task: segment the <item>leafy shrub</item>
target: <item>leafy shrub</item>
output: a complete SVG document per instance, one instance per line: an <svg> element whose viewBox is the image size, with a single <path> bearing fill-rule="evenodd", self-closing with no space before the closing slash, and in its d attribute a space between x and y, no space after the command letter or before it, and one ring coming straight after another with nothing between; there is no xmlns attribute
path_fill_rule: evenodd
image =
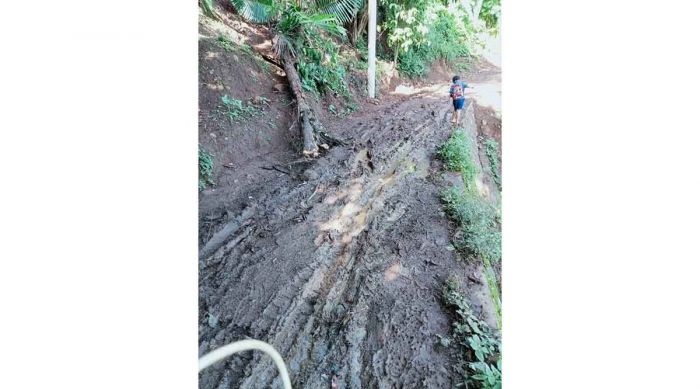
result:
<svg viewBox="0 0 700 389"><path fill-rule="evenodd" d="M222 109L222 113L227 116L232 124L235 122L240 122L241 120L255 116L258 112L258 108L254 106L249 104L245 104L240 100L235 99L231 98L227 95L221 96L221 99L223 104Z"/></svg>
<svg viewBox="0 0 700 389"><path fill-rule="evenodd" d="M212 18L217 18L213 5L213 0L200 0L200 6L202 9L204 14L209 17Z"/></svg>
<svg viewBox="0 0 700 389"><path fill-rule="evenodd" d="M471 150L471 142L463 129L456 129L445 144L438 150L438 155L444 162L447 169L453 171L461 172L467 190L471 192L475 192L474 183L476 175L477 169L473 161Z"/></svg>
<svg viewBox="0 0 700 389"><path fill-rule="evenodd" d="M500 0L485 0L480 14L480 18L485 21L487 27L496 31L498 27L498 22L501 15Z"/></svg>
<svg viewBox="0 0 700 389"><path fill-rule="evenodd" d="M223 35L219 35L216 42L218 46L225 50L226 51L230 51L228 52L234 51L234 43L227 37Z"/></svg>
<svg viewBox="0 0 700 389"><path fill-rule="evenodd" d="M446 5L416 0L385 0L380 2L385 10L386 16L382 27L387 33L387 42L394 49L398 68L401 72L411 77L419 77L426 74L429 64L437 60L443 60L447 62L453 62L460 58L467 58L470 53L470 49L476 42L476 33L466 14L461 8L449 9Z"/></svg>
<svg viewBox="0 0 700 389"><path fill-rule="evenodd" d="M457 16L448 12L446 9L441 9L437 12L437 16L430 29L427 38L427 43L423 45L423 49L425 58L432 61L440 59L450 62L454 61L460 57L465 57L469 55L469 47L474 39L474 35L470 24L459 21Z"/></svg>
<svg viewBox="0 0 700 389"><path fill-rule="evenodd" d="M501 234L498 221L498 214L495 208L477 196L470 195L456 188L452 188L442 193L442 199L445 205L448 216L454 220L460 227L460 234L455 243L457 247L490 261L499 261L501 257Z"/></svg>
<svg viewBox="0 0 700 389"><path fill-rule="evenodd" d="M448 308L454 309L458 319L453 322L452 339L446 343L451 344L452 340L465 352L460 353L461 359L457 369L464 377L466 387L472 387L476 385L481 388L498 389L502 388L501 367L501 337L496 333L485 323L475 316L463 294L459 290L459 285L456 279L449 279L443 289L443 300Z"/></svg>
<svg viewBox="0 0 700 389"><path fill-rule="evenodd" d="M200 146L199 151L199 189L200 191L206 188L207 185L215 185L212 178L213 168L213 156L208 152Z"/></svg>
<svg viewBox="0 0 700 389"><path fill-rule="evenodd" d="M421 77L427 74L428 69L425 62L425 59L419 54L415 51L408 51L408 52L399 54L397 67L399 71L408 76L412 78L416 78Z"/></svg>
<svg viewBox="0 0 700 389"><path fill-rule="evenodd" d="M302 82L302 86L305 90L317 92L322 95L328 90L339 93L345 97L351 96L346 81L346 69L342 64L340 58L338 45L331 40L320 35L316 35L309 38L311 44L301 48L301 54L298 60L298 70Z"/></svg>

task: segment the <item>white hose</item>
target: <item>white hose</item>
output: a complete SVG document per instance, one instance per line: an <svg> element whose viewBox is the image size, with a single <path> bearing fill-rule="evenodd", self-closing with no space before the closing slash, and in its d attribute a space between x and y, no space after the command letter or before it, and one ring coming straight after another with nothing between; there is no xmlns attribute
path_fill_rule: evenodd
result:
<svg viewBox="0 0 700 389"><path fill-rule="evenodd" d="M273 360L278 370L282 380L284 389L292 389L290 378L284 362L281 356L272 346L265 342L251 339L234 342L214 350L199 358L199 370L200 372L215 363L235 353L251 350L259 350L269 355Z"/></svg>

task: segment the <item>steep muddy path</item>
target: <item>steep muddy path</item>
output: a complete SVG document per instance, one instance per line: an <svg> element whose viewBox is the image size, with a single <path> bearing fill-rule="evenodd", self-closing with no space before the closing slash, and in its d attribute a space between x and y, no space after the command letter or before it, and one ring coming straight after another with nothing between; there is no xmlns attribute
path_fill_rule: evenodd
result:
<svg viewBox="0 0 700 389"><path fill-rule="evenodd" d="M478 313L490 299L477 267L460 261L450 243L453 230L444 215L438 192L448 184L435 153L451 132L449 102L442 91L393 98L369 111L359 112L340 123L327 125L335 135L349 140L348 146L334 148L317 160L300 160L290 154L277 158L247 197L231 202L225 217L218 215L201 215L213 221L202 228L199 266L200 288L200 355L227 343L249 337L269 342L282 354L289 368L294 388L328 388L334 376L340 388L449 387L460 379L451 369L453 358L449 350L436 344L437 334L448 335L450 320L439 298L444 280L453 274L462 280ZM213 366L201 374L200 388L246 388L281 387L274 367L267 357L245 352Z"/></svg>

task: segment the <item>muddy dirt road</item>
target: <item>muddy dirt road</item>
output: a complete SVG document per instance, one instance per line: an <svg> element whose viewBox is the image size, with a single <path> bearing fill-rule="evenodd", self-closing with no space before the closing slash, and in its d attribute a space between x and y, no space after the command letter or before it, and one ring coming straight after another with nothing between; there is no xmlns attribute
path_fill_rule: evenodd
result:
<svg viewBox="0 0 700 389"><path fill-rule="evenodd" d="M439 298L444 279L453 274L462 279L477 310L490 299L474 265L456 261L457 254L451 246L452 229L443 212L438 193L449 184L434 153L449 136L451 107L443 90L410 96L390 96L382 105L327 126L338 137L349 139L349 146L334 148L318 160L300 160L292 154L280 156L267 169L246 197L229 203L226 210L201 215L200 278L200 355L232 341L249 337L266 341L278 349L288 365L294 388L329 388L333 375L341 388L449 387L460 379L452 370L452 352L436 344L436 334L448 335L450 320ZM201 374L200 388L248 388L281 387L274 367L267 357L246 352L214 365Z"/></svg>

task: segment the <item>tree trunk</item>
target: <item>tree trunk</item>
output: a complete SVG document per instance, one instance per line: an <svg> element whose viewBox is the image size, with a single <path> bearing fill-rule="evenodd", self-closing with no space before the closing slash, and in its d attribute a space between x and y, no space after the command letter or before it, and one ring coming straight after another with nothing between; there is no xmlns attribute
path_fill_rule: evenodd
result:
<svg viewBox="0 0 700 389"><path fill-rule="evenodd" d="M303 155L308 156L315 157L319 155L319 146L328 150L331 146L344 145L344 142L328 135L324 130L314 111L307 102L303 94L301 81L295 66L295 60L289 51L285 51L282 56L282 60L285 72L297 104L298 121L303 140Z"/></svg>
<svg viewBox="0 0 700 389"><path fill-rule="evenodd" d="M357 41L361 36L367 27L368 23L368 9L365 1L365 5L359 15L361 15L358 20L358 17L355 18L354 28L351 35L353 36L353 45L355 45Z"/></svg>

